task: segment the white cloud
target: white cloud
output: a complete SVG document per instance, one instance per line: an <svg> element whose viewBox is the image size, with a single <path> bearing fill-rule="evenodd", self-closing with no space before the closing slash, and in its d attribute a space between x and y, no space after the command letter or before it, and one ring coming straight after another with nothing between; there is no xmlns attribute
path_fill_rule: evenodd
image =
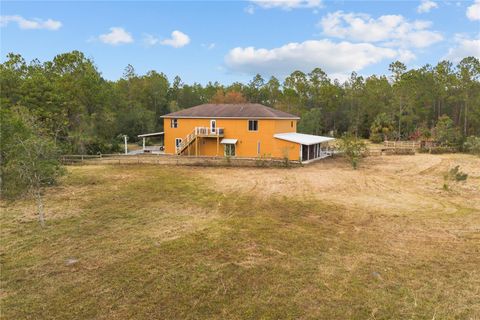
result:
<svg viewBox="0 0 480 320"><path fill-rule="evenodd" d="M330 40L325 39L323 40L310 40L300 43L289 43L280 47L271 49L248 47L243 48L239 47L230 50L225 59L225 64L230 70L249 74L259 73L269 75L285 76L295 70L301 70L305 72L309 72L319 66L329 74L335 74L337 78L341 78L341 75L349 74L352 70L358 71L368 66L379 62L384 59L394 59L399 57L401 53L393 49L389 48L380 47L367 43L356 43L344 42L336 43Z"/></svg>
<svg viewBox="0 0 480 320"><path fill-rule="evenodd" d="M377 42L383 42L383 45L391 46L424 48L442 40L443 36L439 32L428 30L431 26L431 22L418 20L410 22L400 15L384 15L375 19L366 14L358 13L346 13L338 11L324 16L320 21L318 25L322 28L325 35L354 41Z"/></svg>
<svg viewBox="0 0 480 320"><path fill-rule="evenodd" d="M115 45L131 43L134 41L133 38L129 32L128 32L124 29L120 27L112 27L109 29L110 33L100 35L99 40L107 44Z"/></svg>
<svg viewBox="0 0 480 320"><path fill-rule="evenodd" d="M171 38L169 39L162 40L160 43L164 45L168 45L174 47L174 48L178 48L182 47L186 45L190 42L190 40L189 36L180 31L176 30L171 33Z"/></svg>
<svg viewBox="0 0 480 320"><path fill-rule="evenodd" d="M317 8L322 7L322 0L249 0L253 3L260 7L266 9L279 8L285 10L290 10L298 8ZM249 13L253 13L253 9L250 9Z"/></svg>
<svg viewBox="0 0 480 320"><path fill-rule="evenodd" d="M148 34L144 34L143 39L143 43L148 47L154 46L159 43L160 40L156 37L154 35Z"/></svg>
<svg viewBox="0 0 480 320"><path fill-rule="evenodd" d="M201 43L201 46L209 50L213 49L214 47L215 49L216 44L214 43L206 43L208 44L203 43L202 45Z"/></svg>
<svg viewBox="0 0 480 320"><path fill-rule="evenodd" d="M456 46L450 48L445 58L454 62L458 62L464 58L469 56L473 56L480 59L480 33L477 38L473 38L473 39L466 37L462 35L456 35L455 40Z"/></svg>
<svg viewBox="0 0 480 320"><path fill-rule="evenodd" d="M473 21L476 20L480 20L480 0L475 0L474 4L468 7L466 13L467 18Z"/></svg>
<svg viewBox="0 0 480 320"><path fill-rule="evenodd" d="M17 23L21 29L39 29L54 30L58 30L63 24L59 21L50 19L44 20L39 19L35 18L31 20L26 19L21 16L17 15L13 15L9 16L0 16L0 26L7 26L10 22Z"/></svg>
<svg viewBox="0 0 480 320"><path fill-rule="evenodd" d="M250 6L247 6L244 10L246 13L251 14L251 15L255 13L255 7L252 5L248 5Z"/></svg>
<svg viewBox="0 0 480 320"><path fill-rule="evenodd" d="M428 13L431 9L438 8L438 4L436 2L429 0L421 0L421 2L419 6L417 8L417 12L420 13Z"/></svg>

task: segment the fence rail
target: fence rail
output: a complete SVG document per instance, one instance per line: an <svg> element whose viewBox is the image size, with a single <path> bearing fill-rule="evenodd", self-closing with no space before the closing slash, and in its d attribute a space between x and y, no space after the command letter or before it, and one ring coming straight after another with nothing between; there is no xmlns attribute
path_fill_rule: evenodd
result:
<svg viewBox="0 0 480 320"><path fill-rule="evenodd" d="M145 154L135 155L113 154L102 154L100 155L63 155L61 158L63 164L68 165L100 165L119 164L123 165L134 164L149 164L172 165L199 166L245 166L250 167L267 166L296 166L300 165L300 161L286 161L281 159L267 158L246 158L224 157L200 156L183 156L159 154Z"/></svg>

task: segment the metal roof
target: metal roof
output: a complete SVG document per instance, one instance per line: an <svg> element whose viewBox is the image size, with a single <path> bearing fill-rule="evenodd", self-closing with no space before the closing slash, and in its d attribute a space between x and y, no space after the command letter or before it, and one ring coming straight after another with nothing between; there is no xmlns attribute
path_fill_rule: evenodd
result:
<svg viewBox="0 0 480 320"><path fill-rule="evenodd" d="M238 140L236 139L222 139L221 142L221 144L236 144Z"/></svg>
<svg viewBox="0 0 480 320"><path fill-rule="evenodd" d="M284 133L274 134L275 138L288 141L305 145L310 145L331 141L335 139L330 137L329 137L298 133L292 132L288 133Z"/></svg>
<svg viewBox="0 0 480 320"><path fill-rule="evenodd" d="M164 134L164 132L158 132L154 133L149 133L138 135L138 137L145 137L160 136Z"/></svg>
<svg viewBox="0 0 480 320"><path fill-rule="evenodd" d="M249 103L243 103L239 104L203 104L161 116L164 118L224 118L257 119L289 119L296 120L301 119L294 115L259 104Z"/></svg>

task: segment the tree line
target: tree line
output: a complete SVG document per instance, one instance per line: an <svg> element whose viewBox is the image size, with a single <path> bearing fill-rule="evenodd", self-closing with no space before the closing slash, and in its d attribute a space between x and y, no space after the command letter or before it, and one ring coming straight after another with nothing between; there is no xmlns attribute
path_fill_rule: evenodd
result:
<svg viewBox="0 0 480 320"><path fill-rule="evenodd" d="M10 53L0 67L0 96L2 108L2 124L17 114L28 114L63 153L105 153L118 151L121 135L128 135L131 140L135 140L138 134L163 130L161 115L204 103L231 103L248 102L259 103L300 116L299 132L314 134L340 135L347 132L359 137L380 141L384 139L410 139L429 135L440 119L448 118L460 140L472 135L480 135L480 61L474 57L466 57L456 65L448 61L441 61L436 66L429 65L409 70L399 61L391 63L389 75L363 77L353 72L348 80L342 83L331 79L321 68L316 68L309 73L294 71L282 81L272 76L267 80L258 74L248 83L236 82L230 85L223 85L217 82L186 84L179 77L169 80L165 74L153 70L139 76L131 64L127 66L122 77L115 82L104 79L92 59L87 58L81 51L58 54L52 61L41 62L37 59L27 63L21 55Z"/></svg>

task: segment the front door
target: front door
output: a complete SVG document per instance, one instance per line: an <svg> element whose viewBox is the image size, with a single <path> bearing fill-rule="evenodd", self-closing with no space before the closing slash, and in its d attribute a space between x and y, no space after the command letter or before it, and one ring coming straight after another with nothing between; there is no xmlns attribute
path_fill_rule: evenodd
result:
<svg viewBox="0 0 480 320"><path fill-rule="evenodd" d="M227 156L235 156L235 152L236 152L235 148L235 144L225 144L224 147L224 155Z"/></svg>
<svg viewBox="0 0 480 320"><path fill-rule="evenodd" d="M216 132L216 120L211 120L210 123L210 130L212 134L215 134Z"/></svg>

